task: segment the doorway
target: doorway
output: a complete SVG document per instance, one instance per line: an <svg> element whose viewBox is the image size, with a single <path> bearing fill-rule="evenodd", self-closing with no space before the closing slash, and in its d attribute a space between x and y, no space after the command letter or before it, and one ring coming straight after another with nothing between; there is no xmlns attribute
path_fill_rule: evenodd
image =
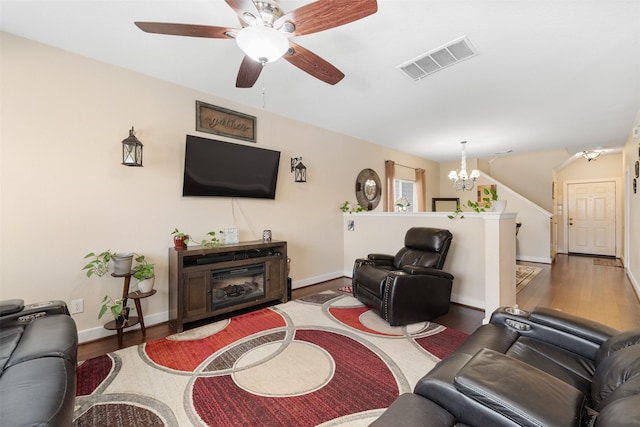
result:
<svg viewBox="0 0 640 427"><path fill-rule="evenodd" d="M616 207L616 180L607 181L571 183L567 183L567 211L568 249L569 253L576 253L616 257L616 238L616 220L617 216Z"/></svg>

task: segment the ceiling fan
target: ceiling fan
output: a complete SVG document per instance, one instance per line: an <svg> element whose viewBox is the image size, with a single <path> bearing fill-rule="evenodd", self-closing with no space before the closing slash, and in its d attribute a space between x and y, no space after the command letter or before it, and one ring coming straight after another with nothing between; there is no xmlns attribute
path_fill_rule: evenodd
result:
<svg viewBox="0 0 640 427"><path fill-rule="evenodd" d="M136 26L148 33L209 38L234 39L245 54L236 79L236 88L251 88L257 80L264 65L282 57L290 63L320 80L332 85L342 80L344 74L331 64L317 55L290 40L293 37L314 33L333 28L361 19L377 11L377 0L319 0L284 14L275 0L224 0L236 12L242 25L241 29L214 26L171 23L147 22L135 22Z"/></svg>

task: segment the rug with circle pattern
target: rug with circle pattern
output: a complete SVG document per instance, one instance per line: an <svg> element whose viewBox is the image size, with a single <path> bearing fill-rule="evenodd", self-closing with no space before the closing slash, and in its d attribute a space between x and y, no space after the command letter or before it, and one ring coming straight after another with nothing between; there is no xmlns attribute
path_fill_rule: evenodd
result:
<svg viewBox="0 0 640 427"><path fill-rule="evenodd" d="M348 294L330 291L231 318L83 362L78 367L78 385L74 426L366 426L378 417L399 394L412 391L415 383L441 359L450 353L468 336L464 333L429 322L393 328Z"/></svg>

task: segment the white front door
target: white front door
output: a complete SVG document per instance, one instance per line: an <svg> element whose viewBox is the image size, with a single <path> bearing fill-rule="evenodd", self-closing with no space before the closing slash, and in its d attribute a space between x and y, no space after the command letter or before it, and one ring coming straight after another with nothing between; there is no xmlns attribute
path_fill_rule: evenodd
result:
<svg viewBox="0 0 640 427"><path fill-rule="evenodd" d="M568 184L568 213L569 253L578 253L611 256L616 256L615 220L616 216L616 202L615 198L616 190L614 181L597 182Z"/></svg>

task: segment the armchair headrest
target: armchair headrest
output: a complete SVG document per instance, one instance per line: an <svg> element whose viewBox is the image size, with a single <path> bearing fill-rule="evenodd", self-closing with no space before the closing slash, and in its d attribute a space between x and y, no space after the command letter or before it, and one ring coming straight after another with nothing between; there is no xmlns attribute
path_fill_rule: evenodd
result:
<svg viewBox="0 0 640 427"><path fill-rule="evenodd" d="M405 239L405 247L412 249L428 252L435 252L446 255L452 239L452 234L448 230L442 229L423 227L413 227L406 232Z"/></svg>

